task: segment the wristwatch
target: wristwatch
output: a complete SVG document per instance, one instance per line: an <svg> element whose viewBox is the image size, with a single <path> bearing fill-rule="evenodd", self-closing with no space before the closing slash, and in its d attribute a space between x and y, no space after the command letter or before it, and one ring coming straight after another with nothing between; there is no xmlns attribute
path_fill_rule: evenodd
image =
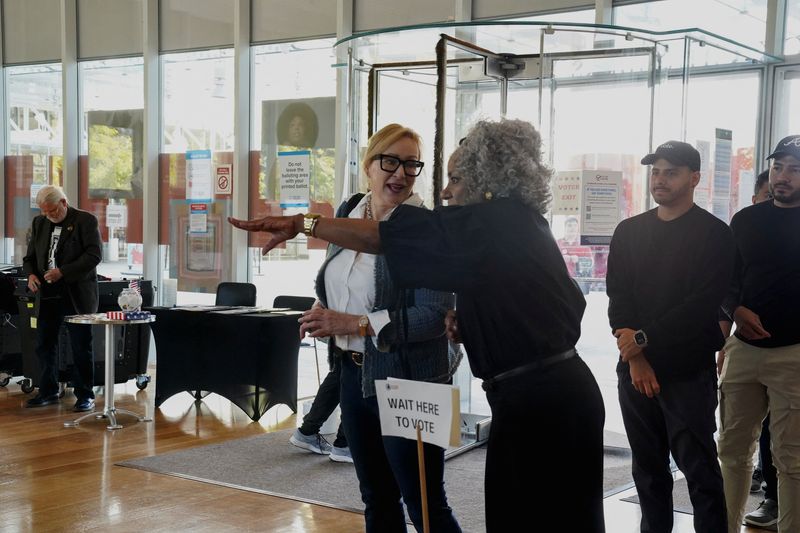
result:
<svg viewBox="0 0 800 533"><path fill-rule="evenodd" d="M360 316L358 321L359 333L360 336L364 337L368 336L369 318L365 315Z"/></svg>
<svg viewBox="0 0 800 533"><path fill-rule="evenodd" d="M648 343L647 336L644 331L640 329L634 333L634 340L635 344L641 348L647 347Z"/></svg>
<svg viewBox="0 0 800 533"><path fill-rule="evenodd" d="M315 228L318 221L321 216L320 214L312 213L308 213L304 215L303 222L303 233L308 236L315 236Z"/></svg>

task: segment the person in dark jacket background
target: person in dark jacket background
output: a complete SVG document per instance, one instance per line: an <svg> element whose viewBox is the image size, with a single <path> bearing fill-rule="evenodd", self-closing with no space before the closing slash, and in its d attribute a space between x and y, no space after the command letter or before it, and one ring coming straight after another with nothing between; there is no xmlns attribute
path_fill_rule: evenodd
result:
<svg viewBox="0 0 800 533"><path fill-rule="evenodd" d="M651 166L650 191L659 207L621 222L613 234L608 261L607 284L610 324L619 348L618 391L623 419L633 456L632 471L641 505L641 531L651 533L672 531L673 519L672 493L673 481L669 466L670 452L685 475L694 511L694 529L708 533L725 533L727 529L725 498L714 436L717 399L715 354L723 345L723 336L718 323L718 310L727 291L733 269L734 246L731 232L725 223L693 203L693 192L700 178L700 154L692 145L670 140L642 159L642 164Z"/></svg>
<svg viewBox="0 0 800 533"><path fill-rule="evenodd" d="M56 352L59 330L66 315L96 313L98 306L98 291L96 267L102 260L102 247L97 218L92 214L69 206L67 198L62 189L56 186L44 186L37 194L36 202L43 214L34 218L27 253L23 260L23 268L28 280L28 289L34 293L40 293L37 326L37 354L41 369L38 395L27 402L27 407L40 407L58 402L58 366ZM66 324L74 360L73 390L77 399L74 411L88 411L94 408L93 378L94 372L91 325Z"/></svg>

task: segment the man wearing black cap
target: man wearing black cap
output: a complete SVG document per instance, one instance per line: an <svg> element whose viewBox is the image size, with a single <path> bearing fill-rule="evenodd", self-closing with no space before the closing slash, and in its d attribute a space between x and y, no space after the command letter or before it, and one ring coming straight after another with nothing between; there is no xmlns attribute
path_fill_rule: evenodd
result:
<svg viewBox="0 0 800 533"><path fill-rule="evenodd" d="M723 533L727 530L725 499L714 439L717 400L715 354L724 344L718 322L718 309L728 289L733 267L734 243L726 224L693 203L693 191L700 179L700 153L689 144L670 140L642 159L643 165L651 165L650 192L659 207L621 222L613 235L608 259L607 286L610 324L620 352L618 392L624 423L633 454L633 475L642 509L641 531L670 532L673 524L672 495L673 480L669 466L670 451L686 478L693 507L695 531Z"/></svg>
<svg viewBox="0 0 800 533"><path fill-rule="evenodd" d="M731 223L736 246L734 275L729 294L723 305L726 312L735 319L737 328L734 336L729 337L725 345L726 356L720 382L721 426L719 445L731 531L739 531L750 482L753 451L761 422L769 410L773 460L778 473L778 532L800 532L800 311L797 306L800 299L800 135L792 135L781 140L767 159L772 159L769 180L773 200L756 204L737 212Z"/></svg>

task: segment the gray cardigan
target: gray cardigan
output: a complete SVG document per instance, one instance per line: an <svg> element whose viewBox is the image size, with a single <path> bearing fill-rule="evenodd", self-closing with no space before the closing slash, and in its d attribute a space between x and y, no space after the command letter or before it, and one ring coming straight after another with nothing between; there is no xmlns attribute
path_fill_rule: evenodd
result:
<svg viewBox="0 0 800 533"><path fill-rule="evenodd" d="M376 293L373 311L385 309L389 311L392 322L382 329L378 337L378 347L373 342L372 337L366 337L364 365L360 368L363 396L368 397L375 395L374 380L390 377L432 382L447 382L452 377L448 355L448 342L444 332L444 316L454 305L454 294L424 289L403 291L392 283L384 255L377 255L374 272ZM319 271L316 281L316 293L321 303L327 307L327 300L325 292L325 271L331 260L343 250L340 246L329 245L326 258ZM407 303L406 310L408 322L407 333L407 342L401 351L404 336L402 302L403 296ZM347 217L345 202L337 211L337 217ZM331 336L329 343L329 357L332 361L334 340Z"/></svg>

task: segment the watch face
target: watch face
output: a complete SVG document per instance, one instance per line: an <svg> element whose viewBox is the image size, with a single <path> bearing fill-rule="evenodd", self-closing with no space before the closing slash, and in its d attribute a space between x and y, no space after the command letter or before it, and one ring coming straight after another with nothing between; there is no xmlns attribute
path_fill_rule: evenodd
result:
<svg viewBox="0 0 800 533"><path fill-rule="evenodd" d="M634 340L637 345L641 345L645 343L645 337L643 333L641 332L636 332L634 336Z"/></svg>

